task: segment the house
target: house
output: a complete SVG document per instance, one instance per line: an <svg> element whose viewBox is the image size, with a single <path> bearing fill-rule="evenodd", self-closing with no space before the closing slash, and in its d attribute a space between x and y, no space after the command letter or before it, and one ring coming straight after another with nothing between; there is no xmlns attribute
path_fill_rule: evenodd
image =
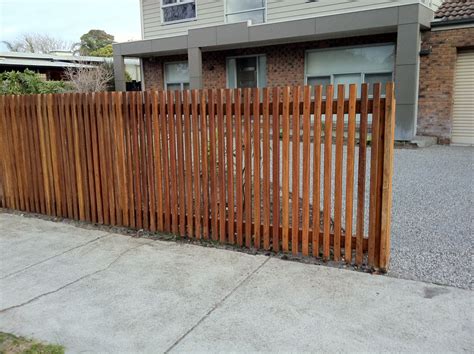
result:
<svg viewBox="0 0 474 354"><path fill-rule="evenodd" d="M420 71L419 104L418 123L417 134L437 137L440 143L448 143L474 145L474 0L447 0L439 8L431 25L431 30L422 34L422 53Z"/></svg>
<svg viewBox="0 0 474 354"><path fill-rule="evenodd" d="M112 62L113 58L94 57L86 56L73 56L72 52L66 51L57 51L49 54L10 52L0 52L0 72L11 71L21 71L28 69L43 75L46 80L62 80L64 76L64 71L68 68L92 67L105 62ZM127 58L125 62L125 67L132 80L141 81L140 61L135 58Z"/></svg>
<svg viewBox="0 0 474 354"><path fill-rule="evenodd" d="M396 138L400 140L410 140L415 136L417 128L421 33L430 29L436 11L443 0L257 0L140 0L143 40L124 43L114 44L114 64L116 76L116 88L125 90L124 59L130 57L141 58L144 89L157 89L261 87L268 87L280 85L329 84L395 81L397 92L397 115Z"/></svg>

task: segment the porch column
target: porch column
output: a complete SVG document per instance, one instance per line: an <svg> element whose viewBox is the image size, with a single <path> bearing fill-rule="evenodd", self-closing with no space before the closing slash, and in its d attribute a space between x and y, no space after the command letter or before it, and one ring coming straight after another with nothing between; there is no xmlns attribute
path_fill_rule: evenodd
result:
<svg viewBox="0 0 474 354"><path fill-rule="evenodd" d="M396 101L397 99L396 110L396 119L395 140L412 140L416 134L418 103L419 74L420 60L419 54L421 43L420 24L418 23L398 24L397 49L395 69Z"/></svg>
<svg viewBox="0 0 474 354"><path fill-rule="evenodd" d="M202 55L201 48L188 48L188 62L190 81L190 89L198 89L203 87L202 68Z"/></svg>
<svg viewBox="0 0 474 354"><path fill-rule="evenodd" d="M115 46L114 48L114 58L113 62L114 72L115 87L115 91L126 91L126 87L125 70L124 56L115 53Z"/></svg>

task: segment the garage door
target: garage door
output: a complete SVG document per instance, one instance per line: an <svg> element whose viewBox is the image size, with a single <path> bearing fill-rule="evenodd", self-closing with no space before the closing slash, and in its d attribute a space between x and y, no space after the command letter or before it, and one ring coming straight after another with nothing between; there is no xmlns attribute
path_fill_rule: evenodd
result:
<svg viewBox="0 0 474 354"><path fill-rule="evenodd" d="M461 52L458 54L455 79L454 102L453 117L452 140L452 144L463 144L474 145L474 51L469 51L467 52Z"/></svg>

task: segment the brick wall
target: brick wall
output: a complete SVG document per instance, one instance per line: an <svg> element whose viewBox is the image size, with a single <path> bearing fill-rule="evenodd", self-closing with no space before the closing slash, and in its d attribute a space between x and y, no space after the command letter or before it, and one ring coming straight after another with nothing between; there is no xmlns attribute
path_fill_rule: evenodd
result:
<svg viewBox="0 0 474 354"><path fill-rule="evenodd" d="M259 54L265 54L267 57L267 87L290 85L304 85L304 69L305 51L309 49L327 48L343 46L347 46L382 43L394 43L396 40L396 34L379 35L344 38L335 40L315 41L292 44L270 46L203 53L203 84L204 88L226 88L226 58L232 56ZM164 86L163 69L163 62L186 60L186 56L182 56L156 57L144 59L144 77L146 89L162 89Z"/></svg>
<svg viewBox="0 0 474 354"><path fill-rule="evenodd" d="M450 142L451 134L455 69L457 52L465 47L474 47L474 27L469 28L426 32L423 35L422 48L426 49L432 46L432 51L430 55L421 58L420 69L419 102L418 121L417 134L438 137L439 143L446 144Z"/></svg>

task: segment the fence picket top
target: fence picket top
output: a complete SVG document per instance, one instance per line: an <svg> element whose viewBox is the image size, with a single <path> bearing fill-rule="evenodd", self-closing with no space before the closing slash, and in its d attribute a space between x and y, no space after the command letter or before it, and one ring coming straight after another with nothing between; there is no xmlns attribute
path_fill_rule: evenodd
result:
<svg viewBox="0 0 474 354"><path fill-rule="evenodd" d="M353 262L351 250L355 250L355 264L362 265L366 256L369 267L387 269L390 255L390 223L392 186L394 117L395 104L393 84L386 85L386 96L382 97L380 83L373 86L373 96L369 97L369 85L362 84L360 99L355 85L349 85L349 98L344 97L345 87L338 85L336 98L333 85L327 86L324 99L322 86L299 86L267 89L226 89L174 91L152 90L141 93L119 93L54 94L0 97L0 127L11 134L0 133L0 150L5 156L0 174L0 204L7 207L108 224L172 232L182 236L212 238L222 242L260 249L298 253L331 259L331 248L336 260L342 259L342 251L347 262ZM370 150L366 139L370 129L372 136ZM363 222L367 212L369 221L367 231ZM356 143L358 170L355 174ZM366 192L369 196L368 206L364 201ZM372 126L367 120L372 113ZM355 123L360 115L360 127Z"/></svg>

